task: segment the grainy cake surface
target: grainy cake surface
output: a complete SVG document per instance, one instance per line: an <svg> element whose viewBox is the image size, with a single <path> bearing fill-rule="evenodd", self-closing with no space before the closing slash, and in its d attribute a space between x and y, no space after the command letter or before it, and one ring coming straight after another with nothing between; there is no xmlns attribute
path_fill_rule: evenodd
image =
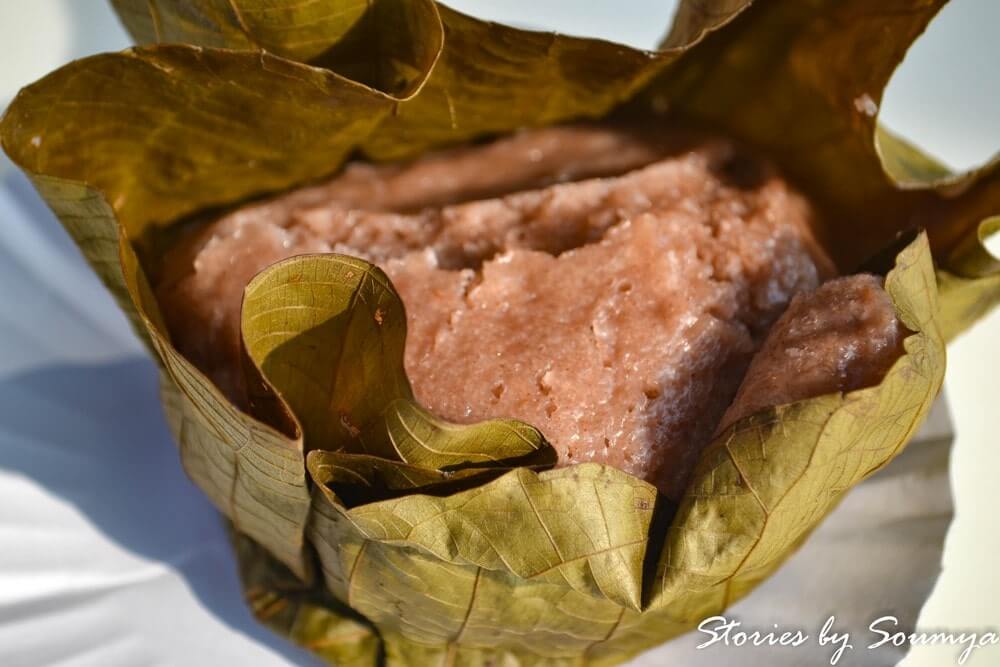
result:
<svg viewBox="0 0 1000 667"><path fill-rule="evenodd" d="M838 391L845 392L877 384L902 353L902 344L907 332L897 318L890 298L883 288L881 278L866 273L830 280L813 292L797 295L770 331L763 345L755 357L733 402L720 424L722 428L761 409Z"/></svg>
<svg viewBox="0 0 1000 667"><path fill-rule="evenodd" d="M328 184L235 211L189 237L168 253L157 290L176 344L236 399L241 391L237 370L239 306L243 287L255 273L283 257L312 252L342 252L379 264L393 281L407 308L406 368L418 400L440 416L459 422L514 416L540 428L566 463L599 460L653 482L668 496L679 497L693 463L718 424L766 332L796 294L814 290L833 269L809 232L814 212L768 165L746 157L726 141L708 140L668 156L663 146L610 130L564 128L526 133L490 144L391 168L358 167ZM504 181L524 185L610 171L625 174L563 183L486 199L441 205L498 190ZM580 132L569 157L560 153L575 130ZM527 182L517 165L536 165Z"/></svg>

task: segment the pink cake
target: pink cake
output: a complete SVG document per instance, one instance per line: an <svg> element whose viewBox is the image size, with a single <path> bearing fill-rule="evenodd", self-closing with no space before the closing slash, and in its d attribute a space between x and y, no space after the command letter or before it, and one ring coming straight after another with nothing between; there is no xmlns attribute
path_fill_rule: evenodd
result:
<svg viewBox="0 0 1000 667"><path fill-rule="evenodd" d="M736 396L720 425L724 427L761 409L837 391L848 391L877 384L901 354L906 331L897 319L890 298L883 288L881 279L867 273L830 280L813 292L796 296L785 312L773 326L763 346L757 353Z"/></svg>
<svg viewBox="0 0 1000 667"><path fill-rule="evenodd" d="M725 141L628 132L605 127L579 126L524 132L491 144L432 155L405 166L353 165L328 183L242 208L185 236L166 256L155 287L176 345L237 401L241 400L238 321L243 288L254 274L276 261L296 254L334 252L363 257L388 273L406 305L408 329L405 363L417 400L437 414L458 423L512 416L537 426L556 449L562 463L602 461L652 482L669 497L679 497L699 452L719 426L768 330L798 294L809 293L834 274L832 264L812 237L813 209L772 168ZM890 302L873 277L831 282L809 297L798 299L781 326L811 331L805 360L790 364L786 348L799 344L795 333L777 333L768 339L727 419L765 406L876 381L898 353L900 334ZM771 365L803 376L787 388L766 375Z"/></svg>

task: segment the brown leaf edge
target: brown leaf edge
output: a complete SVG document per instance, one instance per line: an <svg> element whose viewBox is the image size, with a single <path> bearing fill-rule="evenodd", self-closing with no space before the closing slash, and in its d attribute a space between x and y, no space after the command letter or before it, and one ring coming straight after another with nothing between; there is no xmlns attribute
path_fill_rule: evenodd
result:
<svg viewBox="0 0 1000 667"><path fill-rule="evenodd" d="M874 3L863 0L819 0L812 2L756 2L657 77L639 95L630 106L639 113L665 111L741 139L777 161L786 173L827 210L818 232L844 272L851 272L904 235L926 228L940 270L967 279L960 292L949 283L941 292L945 314L961 318L955 325L946 327L949 336L971 323L971 314L980 315L999 299L995 283L1000 267L985 262L973 276L963 263L964 249L985 252L976 236L987 218L1000 214L1000 155L979 169L957 175L877 123L884 88L907 50L947 0L890 0ZM679 8L678 26L707 10L704 2L690 2ZM971 311L965 307L971 300L979 305ZM953 295L964 303L952 307ZM665 42L669 45L677 35L672 33Z"/></svg>

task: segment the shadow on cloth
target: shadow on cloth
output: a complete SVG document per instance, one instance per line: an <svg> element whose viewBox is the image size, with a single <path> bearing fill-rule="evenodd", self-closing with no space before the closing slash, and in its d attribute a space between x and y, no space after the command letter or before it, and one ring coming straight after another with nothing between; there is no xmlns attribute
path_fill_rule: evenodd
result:
<svg viewBox="0 0 1000 667"><path fill-rule="evenodd" d="M279 653L294 664L319 665L315 658L257 623L244 603L233 556L218 511L185 475L159 405L155 367L149 359L137 358L92 366L61 364L20 373L0 382L0 467L25 475L73 505L107 536L135 554L167 564L182 576L201 604L228 626Z"/></svg>

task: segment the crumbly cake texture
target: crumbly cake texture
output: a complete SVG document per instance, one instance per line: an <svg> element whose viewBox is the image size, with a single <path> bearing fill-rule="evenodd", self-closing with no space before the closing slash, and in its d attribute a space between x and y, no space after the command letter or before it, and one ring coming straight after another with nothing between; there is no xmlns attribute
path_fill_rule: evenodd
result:
<svg viewBox="0 0 1000 667"><path fill-rule="evenodd" d="M771 329L763 345L754 357L737 394L720 424L720 430L742 418L767 407L786 404L811 397L839 391L845 392L877 384L903 352L903 342L908 332L898 320L881 278L866 273L827 281L815 291L795 296L787 309Z"/></svg>
<svg viewBox="0 0 1000 667"><path fill-rule="evenodd" d="M484 145L434 152L408 164L375 165L352 162L334 179L246 207L207 225L188 230L164 256L156 268L157 295L178 348L213 379L228 396L240 404L243 392L240 370L238 321L243 289L254 275L277 261L296 254L337 251L370 258L379 253L377 247L354 248L335 242L346 230L331 230L332 215L353 226L356 216L377 212L413 212L568 181L619 174L648 164L693 142L692 135L632 128L611 130L605 126L580 124L524 131ZM374 226L360 225L352 239L355 245L367 244L394 225L408 222L392 215ZM399 253L410 249L406 242L419 243L419 220L410 220L417 234L398 240Z"/></svg>
<svg viewBox="0 0 1000 667"><path fill-rule="evenodd" d="M379 265L392 280L406 307L408 330L404 364L418 401L440 416L460 423L509 416L536 425L557 450L561 464L601 461L652 482L668 497L678 498L703 446L711 439L769 329L797 294L813 292L834 270L812 235L813 209L772 168L725 141L708 138L685 142L590 125L529 131L486 145L432 155L410 164L385 167L354 165L330 182L238 210L184 237L165 256L155 289L176 345L238 402L241 398L239 315L242 290L253 275L278 260L297 254L335 252L361 257ZM768 396L783 400L805 397L762 380L769 363L785 363L790 372L808 371L815 380L794 385L801 390L838 390L870 377L862 369L872 348L856 345L850 361L838 336L881 334L896 317L875 278L862 292L840 289L855 285L836 280L796 306L804 320L845 300L859 310L856 329L833 317L831 338L823 343L819 329L807 354L840 355L794 366L778 355L793 335L763 346L771 361L757 361L733 410ZM880 363L892 345L876 346ZM845 369L821 378L825 368Z"/></svg>

